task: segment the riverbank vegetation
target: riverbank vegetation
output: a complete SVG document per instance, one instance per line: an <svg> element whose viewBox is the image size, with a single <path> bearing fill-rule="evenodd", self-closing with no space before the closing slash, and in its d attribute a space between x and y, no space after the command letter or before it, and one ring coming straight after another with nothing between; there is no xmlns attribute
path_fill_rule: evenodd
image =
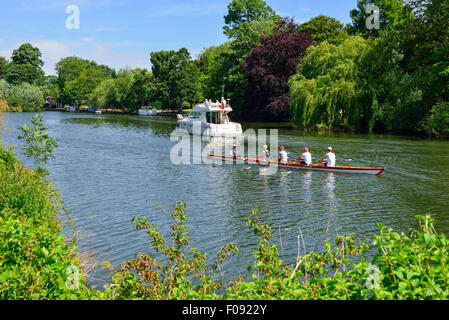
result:
<svg viewBox="0 0 449 320"><path fill-rule="evenodd" d="M27 168L20 162L11 150L6 150L0 143L0 299L16 300L65 299L88 299L92 297L92 291L86 287L82 271L82 264L77 253L75 243L64 239L62 232L63 224L61 215L65 214L63 203L58 194L52 187L49 181L43 180L41 175L36 171ZM79 290L74 290L69 284L75 286Z"/></svg>
<svg viewBox="0 0 449 320"><path fill-rule="evenodd" d="M416 216L419 227L410 231L409 234L397 233L379 224L379 234L372 239L358 242L355 235L338 236L333 244L325 238L321 252L307 252L298 235L298 256L295 264L287 265L280 257L278 246L272 238L273 234L270 226L262 223L256 209L247 220L247 225L258 239L257 249L253 254L255 261L248 269L252 275L252 280L246 282L243 277L227 283L223 279L221 265L226 258L239 253L235 242L223 247L212 266L205 266L209 256L195 248L189 248L189 236L186 224L188 217L185 213L185 204L180 201L172 213L173 223L169 239L165 239L152 223L145 219L134 219L137 228L146 232L153 250L147 253L139 253L134 259L123 264L120 270L112 270L113 276L111 285L107 285L104 294L107 299L183 299L278 300L356 300L449 299L447 258L449 241L446 236L437 234L434 228L434 220L429 216ZM164 254L166 263L160 263L154 256L159 252ZM376 252L371 260L366 257L369 251Z"/></svg>

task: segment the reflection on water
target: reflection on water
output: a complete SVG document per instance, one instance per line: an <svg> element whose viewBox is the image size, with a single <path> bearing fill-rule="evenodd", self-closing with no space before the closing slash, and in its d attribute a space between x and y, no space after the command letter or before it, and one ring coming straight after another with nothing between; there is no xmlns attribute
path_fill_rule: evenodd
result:
<svg viewBox="0 0 449 320"><path fill-rule="evenodd" d="M241 253L224 264L228 279L236 279L239 274L246 275L246 268L253 263L252 251L257 247L257 240L244 223L254 209L259 209L261 221L282 232L283 249L287 263L293 263L298 253L299 227L304 239L303 251L321 250L326 231L330 240L338 234L356 233L362 240L377 232L377 221L402 232L416 225L413 216L430 212L439 222L439 231L449 232L448 206L449 198L449 142L382 135L311 133L289 130L280 130L279 139L293 157L300 154L307 145L315 158L321 157L329 145L333 146L339 159L353 159L351 165L386 166L385 173L381 177L317 172L280 168L275 175L264 175L265 167L242 165L173 165L170 161L170 150L177 143L170 141L170 136L176 125L175 118L150 118L134 116L94 115L51 112L44 114L50 135L59 139L60 146L56 151L56 159L48 165L54 185L58 187L82 237L79 241L80 250L96 250L99 262L109 261L116 267L139 252L148 250L146 234L138 233L130 222L133 216L148 217L166 237L170 232L170 219L168 213L179 200L186 201L192 245L208 253L212 261L221 247L233 241L237 243ZM8 114L3 115L5 128L2 133L6 145L19 145L17 127L28 121L34 114ZM107 280L109 276L105 270L98 269L95 278ZM416 155L420 155L420 161L416 161Z"/></svg>

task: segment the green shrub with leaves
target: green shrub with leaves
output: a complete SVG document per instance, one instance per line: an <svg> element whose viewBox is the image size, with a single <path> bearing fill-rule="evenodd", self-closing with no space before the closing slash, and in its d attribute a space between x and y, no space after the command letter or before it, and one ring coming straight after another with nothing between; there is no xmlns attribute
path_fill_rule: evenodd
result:
<svg viewBox="0 0 449 320"><path fill-rule="evenodd" d="M295 300L349 300L392 299L396 300L409 299L447 299L449 294L447 279L449 274L447 263L449 241L446 236L437 234L434 228L434 221L428 216L418 216L419 228L411 230L410 234L397 233L379 224L380 234L373 239L357 242L353 234L338 236L334 245L325 240L322 252L311 252L299 255L294 265L287 265L280 258L278 247L272 240L272 232L270 226L261 223L257 210L253 211L253 216L247 219L247 225L252 229L259 240L257 249L254 253L255 263L248 269L252 271L252 281L244 281L242 277L227 284L214 273L224 259L237 251L234 243L224 247L212 267L206 267L207 255L194 248L188 249L189 237L186 224L185 204L181 202L171 214L173 221L170 246L156 228L145 219L137 219L137 229L145 230L150 238L149 242L156 253L163 253L165 263L158 262L152 253L140 253L132 260L123 264L120 270L111 270L113 274L112 284L105 287L104 299L195 299L264 300L268 299ZM378 252L370 259L368 254L374 251Z"/></svg>
<svg viewBox="0 0 449 320"><path fill-rule="evenodd" d="M36 114L30 121L32 125L29 127L25 124L19 127L21 133L18 137L19 140L25 140L24 152L28 159L34 159L37 166L37 171L43 175L49 174L49 172L39 166L47 164L49 160L55 158L54 151L59 145L56 139L51 137L48 133L48 127L44 123L44 118L40 115Z"/></svg>
<svg viewBox="0 0 449 320"><path fill-rule="evenodd" d="M222 274L217 275L216 273L225 258L239 251L233 242L221 249L215 262L212 266L207 266L208 255L195 248L190 248L188 229L186 223L189 217L185 213L186 205L182 202L178 202L174 211L170 213L173 220L169 243L156 228L154 224L149 223L147 219L138 219L134 217L133 222L137 222L136 228L145 231L150 239L148 243L153 247L154 253L139 253L134 259L123 264L120 270L111 269L113 276L111 284L106 286L105 295L107 299L153 299L157 300L180 299L218 299L217 292L224 286ZM155 253L163 254L166 263L160 262L155 258Z"/></svg>
<svg viewBox="0 0 449 320"><path fill-rule="evenodd" d="M255 253L256 261L253 282L236 281L223 297L227 299L305 299L334 300L391 299L398 300L445 299L449 297L447 260L449 251L449 241L445 235L437 234L434 228L434 220L429 216L417 216L419 228L412 230L409 235L397 233L379 224L380 234L375 236L373 240L368 240L356 243L354 235L338 236L334 246L327 242L322 253L312 252L298 258L296 266L293 268L284 264L279 260L277 246L270 244L271 232L269 226L260 224L255 211L256 221L252 217L248 223L259 235L259 250ZM369 263L366 254L370 249L378 251Z"/></svg>
<svg viewBox="0 0 449 320"><path fill-rule="evenodd" d="M64 210L62 201L59 195L47 181L43 181L38 173L25 167L10 150L5 150L0 144L0 300L46 299L50 300L59 299L89 299L96 296L96 292L86 287L81 263L78 256L74 242L66 242L62 233L64 223L59 217Z"/></svg>
<svg viewBox="0 0 449 320"><path fill-rule="evenodd" d="M2 79L0 79L0 97L2 97L7 101L8 111L19 112L27 112L38 111L42 109L45 103L44 94L40 87L26 83L21 84L17 85L13 85L9 83Z"/></svg>
<svg viewBox="0 0 449 320"><path fill-rule="evenodd" d="M449 136L449 102L440 102L435 105L430 111L428 115L421 125L422 127L427 133L439 136L442 135Z"/></svg>

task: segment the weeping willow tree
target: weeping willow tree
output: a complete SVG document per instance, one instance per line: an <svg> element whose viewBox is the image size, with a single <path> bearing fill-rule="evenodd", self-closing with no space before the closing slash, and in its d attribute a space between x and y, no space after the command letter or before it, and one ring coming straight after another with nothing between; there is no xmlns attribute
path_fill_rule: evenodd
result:
<svg viewBox="0 0 449 320"><path fill-rule="evenodd" d="M342 124L345 128L362 128L373 129L375 113L372 107L376 105L375 91L363 86L364 79L363 70L360 68L364 57L370 49L371 41L356 37L350 37L340 45L334 45L324 42L318 46L309 48L306 57L298 67L298 71L289 81L291 100L291 113L293 121L298 125L307 128L332 128Z"/></svg>

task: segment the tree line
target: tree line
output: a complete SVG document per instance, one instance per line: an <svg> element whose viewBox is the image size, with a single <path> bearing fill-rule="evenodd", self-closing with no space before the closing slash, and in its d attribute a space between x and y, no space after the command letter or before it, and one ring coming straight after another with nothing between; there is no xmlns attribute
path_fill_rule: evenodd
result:
<svg viewBox="0 0 449 320"><path fill-rule="evenodd" d="M22 86L25 82L31 86L23 89L36 90L55 97L59 103L121 109L133 113L144 105L181 111L205 99L220 100L223 87L233 107L235 118L248 121L293 121L297 126L309 129L331 129L338 128L373 131L398 130L411 132L422 131L438 135L449 134L449 2L442 0L359 0L356 8L349 13L352 21L346 26L334 18L321 15L299 25L293 18L279 16L264 0L232 0L228 5L228 11L224 19L223 31L229 40L222 44L205 48L197 57L192 57L187 49L154 52L150 54L151 69L122 69L118 71L92 61L76 57L63 58L55 66L57 76L44 76L40 50L26 43L14 51L10 62L0 57L0 78L6 79L0 85L0 92L6 91L6 82L11 86ZM380 9L379 29L368 29L366 23L371 13L366 9L373 4Z"/></svg>

